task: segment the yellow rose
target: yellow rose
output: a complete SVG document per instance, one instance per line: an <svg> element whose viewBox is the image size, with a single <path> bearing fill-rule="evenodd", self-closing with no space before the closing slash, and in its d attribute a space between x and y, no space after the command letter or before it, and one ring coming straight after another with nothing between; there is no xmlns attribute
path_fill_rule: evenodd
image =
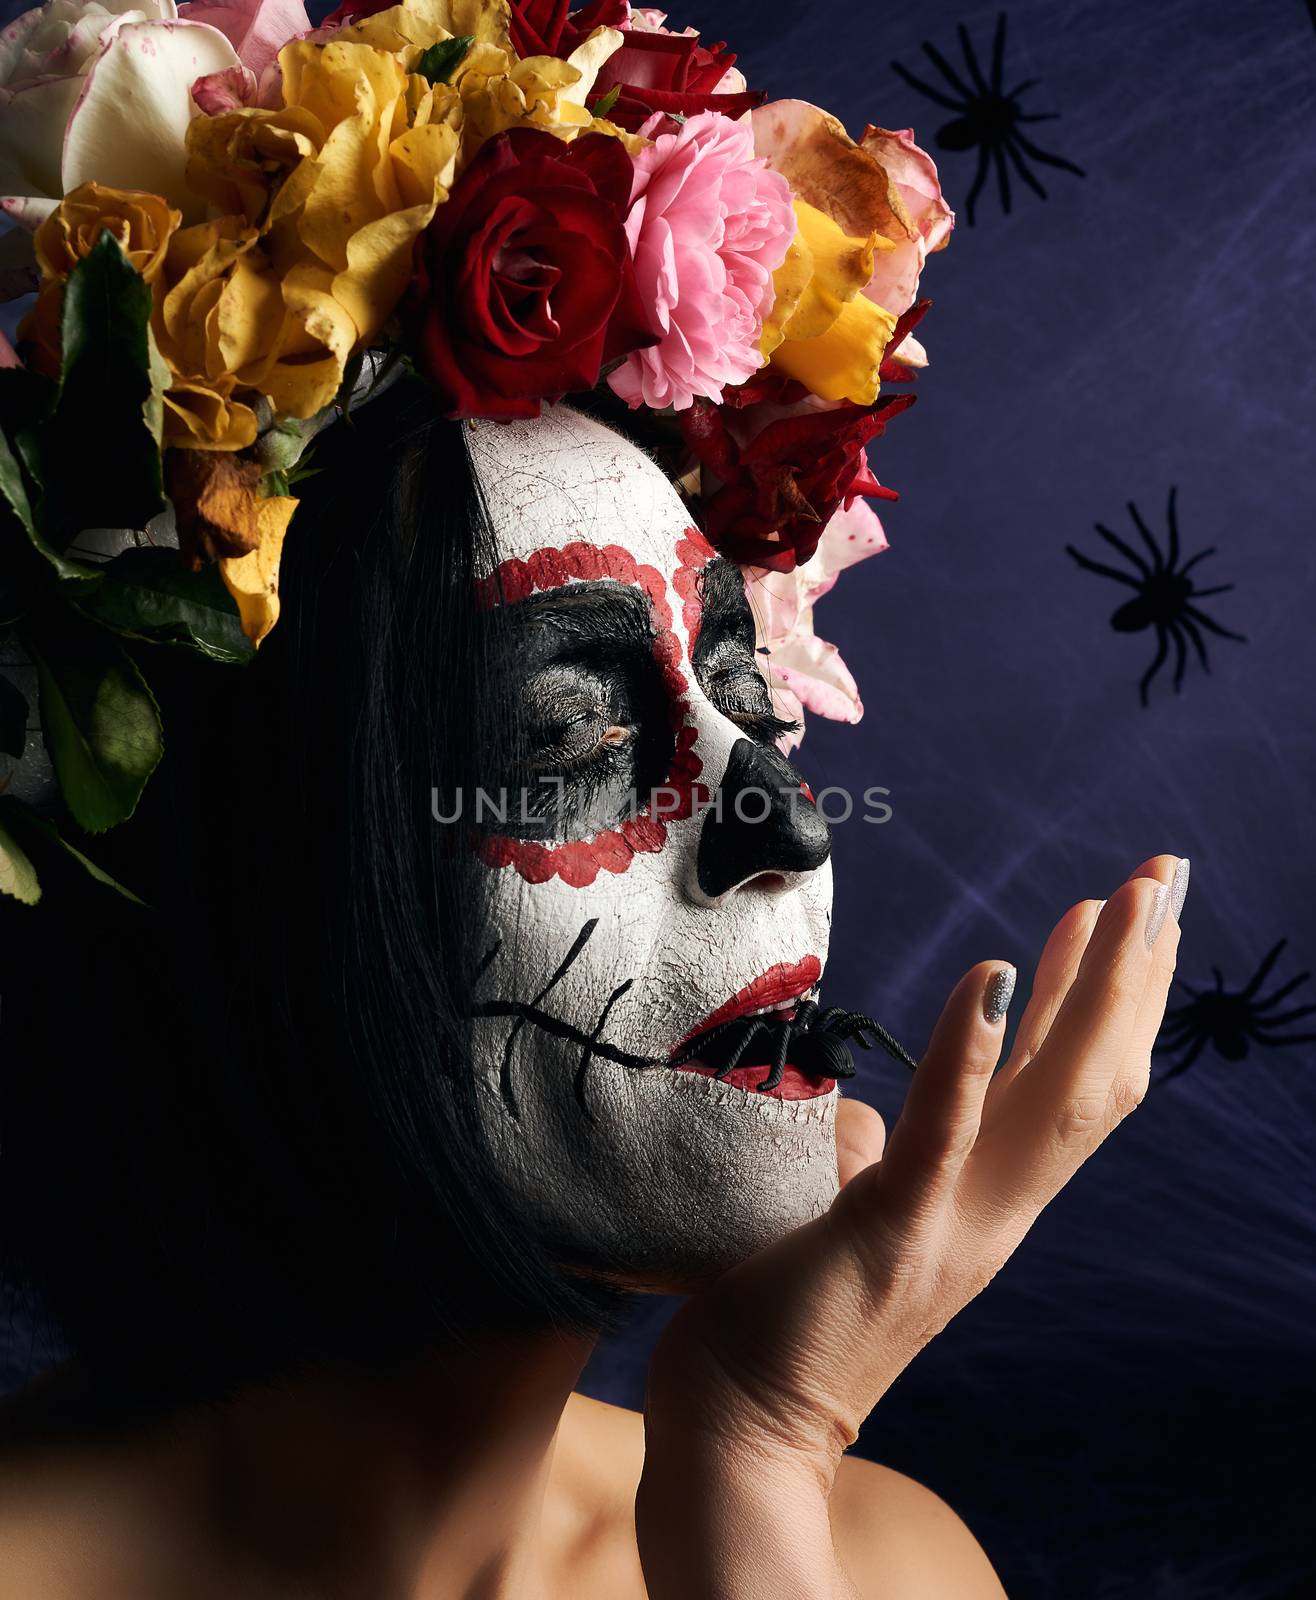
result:
<svg viewBox="0 0 1316 1600"><path fill-rule="evenodd" d="M880 363L899 316L910 305L918 275L909 262L945 242L941 231L930 244L921 231L925 219L913 217L887 166L878 156L886 147L867 138L858 145L836 119L805 101L780 101L760 107L752 113L756 153L789 182L797 198L800 231L797 244L776 276L779 305L766 322L763 348L775 369L804 383L822 398L869 404L878 396ZM861 273L862 252L867 251L867 271Z"/></svg>
<svg viewBox="0 0 1316 1600"><path fill-rule="evenodd" d="M36 303L18 331L21 339L28 345L31 364L52 377L60 371L60 321L65 283L70 272L86 256L103 232L109 232L118 240L127 257L148 284L154 285L159 277L170 238L179 226L181 215L158 196L139 191L121 190L88 181L70 192L37 229L32 243L43 281Z"/></svg>
<svg viewBox="0 0 1316 1600"><path fill-rule="evenodd" d="M349 359L373 341L407 286L414 239L446 197L455 171L459 134L435 112L435 94L391 53L337 36L324 46L296 40L280 53L285 106L280 111L246 110L196 120L189 132L189 179L214 202L237 212L223 224L247 222L256 231L221 269L225 282L217 299L214 348L231 374L268 395L277 412L306 419L334 399Z"/></svg>
<svg viewBox="0 0 1316 1600"><path fill-rule="evenodd" d="M798 380L821 399L869 405L877 398L880 386L879 368L897 319L864 295L878 253L893 246L876 232L863 239L847 235L835 222L807 202L795 200L798 228L786 259L774 275L775 301L764 323L761 348L776 373Z"/></svg>
<svg viewBox="0 0 1316 1600"><path fill-rule="evenodd" d="M154 282L160 271L169 239L181 222L181 215L157 195L139 191L117 189L89 181L68 193L32 236L37 264L45 279L65 279L77 263L86 256L104 231L116 237L128 259L148 284Z"/></svg>

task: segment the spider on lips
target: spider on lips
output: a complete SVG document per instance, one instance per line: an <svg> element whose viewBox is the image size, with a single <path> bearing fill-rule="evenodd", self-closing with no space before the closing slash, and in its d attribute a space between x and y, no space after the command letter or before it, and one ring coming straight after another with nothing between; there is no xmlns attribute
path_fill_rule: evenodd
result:
<svg viewBox="0 0 1316 1600"><path fill-rule="evenodd" d="M756 1092L767 1093L781 1085L788 1060L806 1075L836 1079L852 1077L856 1073L847 1040L866 1050L875 1042L913 1071L917 1064L887 1030L870 1017L834 1006L824 1010L813 1000L805 1000L789 1011L770 1011L731 1019L711 1028L684 1044L667 1063L675 1069L697 1059L704 1065L717 1068L713 1076L723 1081L745 1058L751 1046L761 1039L770 1064L768 1074L755 1087Z"/></svg>

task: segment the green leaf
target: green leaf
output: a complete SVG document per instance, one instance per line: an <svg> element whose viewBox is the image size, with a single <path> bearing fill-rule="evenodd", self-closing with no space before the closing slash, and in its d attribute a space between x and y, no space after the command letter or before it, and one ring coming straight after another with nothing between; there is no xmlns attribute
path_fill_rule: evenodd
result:
<svg viewBox="0 0 1316 1600"><path fill-rule="evenodd" d="M70 579L83 579L94 574L95 568L85 563L65 558L39 532L34 521L21 467L4 434L0 431L0 495L7 504L33 549L52 566L59 577Z"/></svg>
<svg viewBox="0 0 1316 1600"><path fill-rule="evenodd" d="M41 896L41 890L33 864L4 826L0 822L0 893L8 895L27 905L35 905Z"/></svg>
<svg viewBox="0 0 1316 1600"><path fill-rule="evenodd" d="M593 115L599 118L606 118L615 106L621 92L621 84L617 83L604 95L598 100L593 108Z"/></svg>
<svg viewBox="0 0 1316 1600"><path fill-rule="evenodd" d="M435 44L426 49L417 65L417 72L426 78L431 85L447 82L450 75L464 58L474 40L474 36L458 36Z"/></svg>
<svg viewBox="0 0 1316 1600"><path fill-rule="evenodd" d="M137 905L149 910L144 901L69 842L50 821L11 797L0 797L0 805L13 823L34 833L75 862L95 880Z"/></svg>
<svg viewBox="0 0 1316 1600"><path fill-rule="evenodd" d="M21 759L26 745L26 734L29 711L27 700L7 677L0 673L0 752Z"/></svg>
<svg viewBox="0 0 1316 1600"><path fill-rule="evenodd" d="M75 821L87 832L99 833L131 817L146 783L164 753L158 706L134 663L107 632L91 626L78 627L66 619L46 617L40 630L24 631L24 644L38 667L39 711L45 740L65 802Z"/></svg>
<svg viewBox="0 0 1316 1600"><path fill-rule="evenodd" d="M61 549L87 527L140 529L165 507L159 435L159 364L150 338L151 290L127 259L117 239L106 230L68 277L62 309L62 368L56 408L39 435L45 493L41 510L42 532Z"/></svg>
<svg viewBox="0 0 1316 1600"><path fill-rule="evenodd" d="M238 608L214 564L198 572L189 571L176 550L162 548L126 550L106 565L96 583L79 586L72 597L81 610L108 628L130 637L190 647L218 662L247 663L255 651L243 632Z"/></svg>

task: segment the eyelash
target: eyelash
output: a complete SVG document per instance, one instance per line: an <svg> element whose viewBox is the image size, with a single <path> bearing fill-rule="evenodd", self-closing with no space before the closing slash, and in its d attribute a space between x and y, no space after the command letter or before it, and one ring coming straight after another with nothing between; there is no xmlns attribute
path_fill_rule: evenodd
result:
<svg viewBox="0 0 1316 1600"><path fill-rule="evenodd" d="M744 713L724 713L729 719L747 731L753 738L765 744L775 744L778 739L786 735L800 731L802 724L796 719L781 718L771 713L752 714Z"/></svg>

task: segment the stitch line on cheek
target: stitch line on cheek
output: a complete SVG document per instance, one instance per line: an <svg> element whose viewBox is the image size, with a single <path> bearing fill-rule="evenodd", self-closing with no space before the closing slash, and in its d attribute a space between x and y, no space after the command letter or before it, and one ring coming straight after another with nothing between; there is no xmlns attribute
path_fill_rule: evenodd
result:
<svg viewBox="0 0 1316 1600"><path fill-rule="evenodd" d="M707 798L706 788L698 782L703 764L695 749L698 735L692 717L681 642L675 631L666 578L655 567L639 563L624 546L573 541L559 548L547 547L522 558L509 558L476 585L477 604L486 609L575 581L611 580L642 589L651 603L656 629L653 652L668 693L675 750L663 788L667 791L662 816L654 817L644 805L631 817L587 839L551 845L492 834L477 838L476 854L491 869L511 868L527 883L544 883L556 878L574 888L588 888L602 871L624 874L637 854L657 853L666 845L668 821L687 819ZM678 565L671 582L682 604L682 617L692 651L700 613L698 574L715 553L696 530L688 528L676 547Z"/></svg>

